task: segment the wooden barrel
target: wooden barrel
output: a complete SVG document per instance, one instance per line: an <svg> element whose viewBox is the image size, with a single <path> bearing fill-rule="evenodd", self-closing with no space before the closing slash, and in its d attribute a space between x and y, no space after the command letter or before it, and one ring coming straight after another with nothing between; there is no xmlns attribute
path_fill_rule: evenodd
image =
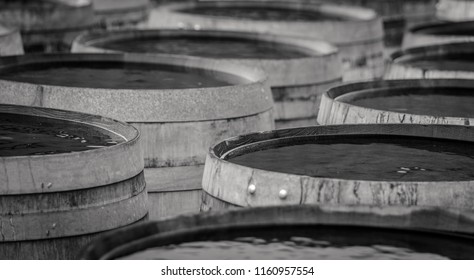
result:
<svg viewBox="0 0 474 280"><path fill-rule="evenodd" d="M299 205L245 209L180 217L163 221L143 223L133 227L108 234L93 242L84 249L82 259L115 259L124 258L145 259L159 256L166 259L175 259L179 256L171 255L174 250L166 245L175 244L175 249L190 242L199 242L197 255L188 254L186 259L215 259L211 251L203 247L209 241L234 241L233 245L220 247L227 251L218 259L230 259L235 258L236 243L243 247L247 244L235 242L252 242L252 236L256 242L247 245L253 247L243 251L252 259L274 259L277 255L283 259L300 259L310 245L315 249L305 258L310 259L358 259L363 258L374 259L365 254L351 257L348 251L350 246L363 246L368 249L374 245L384 245L385 250L396 247L418 249L427 254L431 253L448 258L457 259L474 259L472 244L474 229L474 217L472 211L461 212L453 209L425 208L416 207L404 208L394 206L382 208L362 206L355 207ZM336 245L342 241L346 248L335 255L327 251L328 247ZM253 253L253 248L257 248L269 254L264 256ZM280 250L264 250L273 243L279 245ZM157 253L160 248L165 247L169 253L161 256ZM418 259L431 259L433 255L419 255ZM378 257L384 259L394 258L389 254ZM243 259L244 255L238 255L237 259ZM402 254L402 259L411 257ZM394 240L402 241L395 245ZM412 242L418 239L422 242ZM450 242L456 242L457 246Z"/></svg>
<svg viewBox="0 0 474 280"><path fill-rule="evenodd" d="M439 0L437 6L437 17L442 20L451 21L459 21L474 20L474 5L473 1L469 0Z"/></svg>
<svg viewBox="0 0 474 280"><path fill-rule="evenodd" d="M94 11L97 19L105 26L133 26L140 23L146 22L148 16L150 3L149 0L93 0Z"/></svg>
<svg viewBox="0 0 474 280"><path fill-rule="evenodd" d="M13 1L9 0L0 0L0 24L8 28L20 29L26 53L27 52L46 52L69 51L71 42L79 33L91 28L95 25L92 4L89 0L34 0L36 1L24 0Z"/></svg>
<svg viewBox="0 0 474 280"><path fill-rule="evenodd" d="M165 28L206 29L217 29L231 31L244 31L282 35L294 36L327 41L337 46L340 52L343 63L345 80L372 79L380 78L383 74L384 63L383 58L383 31L381 19L371 10L362 8L324 4L309 4L293 2L269 1L260 2L244 1L207 1L203 2L164 4L151 11L148 24L150 28Z"/></svg>
<svg viewBox="0 0 474 280"><path fill-rule="evenodd" d="M461 42L457 43L450 43L421 47L410 48L393 53L390 58L391 63L385 74L385 79L393 79L448 78L455 78L472 79L474 75L473 59L474 55L474 43L466 42Z"/></svg>
<svg viewBox="0 0 474 280"><path fill-rule="evenodd" d="M385 36L384 39L386 50L389 52L399 48L402 43L403 36L405 29L414 25L434 20L436 13L436 4L437 0L386 0L382 1L378 0L332 0L327 2L334 4L351 5L373 9L375 11L382 17ZM310 3L312 2L316 2L319 0L292 0L294 1Z"/></svg>
<svg viewBox="0 0 474 280"><path fill-rule="evenodd" d="M474 81L457 79L411 79L409 80L389 80L370 83L354 83L332 88L323 95L318 120L320 124L386 123L440 124L465 125L474 125L474 113L471 108L474 101Z"/></svg>
<svg viewBox="0 0 474 280"><path fill-rule="evenodd" d="M13 30L5 28L1 26L0 27L0 56L16 55L20 55L24 53L23 49L23 45L20 34L17 30Z"/></svg>
<svg viewBox="0 0 474 280"><path fill-rule="evenodd" d="M99 233L132 224L142 219L147 213L147 196L143 172L144 166L138 131L130 125L104 117L54 109L9 105L0 105L0 123L1 131L0 158L0 222L1 226L0 259L77 259L80 248L86 244Z"/></svg>
<svg viewBox="0 0 474 280"><path fill-rule="evenodd" d="M426 46L457 42L467 42L474 41L474 21L467 21L463 22L433 23L417 25L411 28L406 32L403 41L403 47L404 49L416 47Z"/></svg>
<svg viewBox="0 0 474 280"><path fill-rule="evenodd" d="M223 209L231 207L250 207L276 205L315 204L368 205L381 206L390 205L451 207L461 209L470 209L474 208L472 185L474 181L472 166L474 147L474 127L468 126L396 124L359 124L351 125L319 126L272 131L245 135L229 139L212 147L206 159L203 181L203 203L200 210ZM452 161L442 161L448 153L456 158L457 170L461 173L452 173Z"/></svg>
<svg viewBox="0 0 474 280"><path fill-rule="evenodd" d="M320 101L320 97L325 90L340 83L342 79L342 69L337 51L333 46L323 42L265 34L211 30L128 30L126 31L108 31L88 33L78 37L73 44L72 52L130 52L155 53L175 55L204 57L221 61L241 63L249 66L261 68L267 73L275 102L274 115L277 127L286 127L315 125Z"/></svg>
<svg viewBox="0 0 474 280"><path fill-rule="evenodd" d="M145 163L145 175L149 193L150 219L199 211L202 173L207 149L214 143L228 137L249 132L272 129L274 125L272 110L273 104L272 96L264 73L260 70L226 62L198 58L135 54L56 54L52 55L32 55L0 58L0 102L58 108L104 115L128 122L138 128L142 135Z"/></svg>

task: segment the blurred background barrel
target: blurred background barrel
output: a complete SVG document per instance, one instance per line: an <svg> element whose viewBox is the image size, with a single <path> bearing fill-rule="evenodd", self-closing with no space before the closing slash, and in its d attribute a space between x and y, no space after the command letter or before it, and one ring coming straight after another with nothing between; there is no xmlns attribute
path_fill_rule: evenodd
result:
<svg viewBox="0 0 474 280"><path fill-rule="evenodd" d="M266 1L262 2L242 1L205 1L203 2L196 2L160 5L151 11L148 27L153 28L217 29L231 31L245 31L278 35L293 36L327 41L337 46L340 52L343 63L345 80L374 79L380 78L383 74L384 67L383 56L383 31L381 19L372 10L354 7L333 5L321 3L317 4L309 4L290 2Z"/></svg>
<svg viewBox="0 0 474 280"><path fill-rule="evenodd" d="M77 259L79 250L99 233L129 225L143 219L147 213L147 196L143 172L144 166L138 131L130 125L110 119L98 116L59 110L9 105L0 105L0 119L2 131L0 174L0 222L1 228L0 259Z"/></svg>
<svg viewBox="0 0 474 280"><path fill-rule="evenodd" d="M332 88L323 95L318 120L321 124L382 123L446 124L465 125L474 125L474 114L472 107L474 100L474 81L470 80L446 79L433 79L427 80L411 79L409 80L390 80L366 83L355 83Z"/></svg>
<svg viewBox="0 0 474 280"><path fill-rule="evenodd" d="M437 16L440 20L451 21L455 22L458 21L474 20L474 2L470 0L439 0L437 7Z"/></svg>
<svg viewBox="0 0 474 280"><path fill-rule="evenodd" d="M474 21L466 21L464 22L432 23L418 25L414 26L405 33L403 44L404 49L408 48L433 45L445 43L464 42L474 41Z"/></svg>
<svg viewBox="0 0 474 280"><path fill-rule="evenodd" d="M112 27L118 26L121 27L128 26L132 27L138 24L146 22L149 13L149 9L151 4L149 0L93 0L94 12L98 21L102 23L102 25Z"/></svg>
<svg viewBox="0 0 474 280"><path fill-rule="evenodd" d="M450 43L440 44L423 47L416 47L407 49L393 53L391 57L391 63L385 75L386 79L398 79L402 78L407 79L432 78L455 78L472 79L474 76L474 49L473 51L474 43Z"/></svg>
<svg viewBox="0 0 474 280"><path fill-rule="evenodd" d="M72 52L126 52L163 54L204 57L208 59L215 59L225 62L241 63L254 68L261 68L267 73L275 102L275 119L277 127L285 127L315 125L321 96L325 89L340 83L342 79L342 68L336 48L324 42L265 34L211 30L125 30L121 31L107 31L84 34L76 39L73 45Z"/></svg>
<svg viewBox="0 0 474 280"><path fill-rule="evenodd" d="M206 159L203 181L203 198L202 211L217 210L239 207L250 207L280 205L313 204L336 205L362 205L385 206L389 205L446 207L467 210L473 210L474 204L471 198L474 194L471 186L474 181L472 166L474 162L474 127L466 126L387 124L367 124L360 125L319 126L272 131L256 134L243 135L226 140L212 147ZM452 161L456 161L456 170L452 169Z"/></svg>
<svg viewBox="0 0 474 280"><path fill-rule="evenodd" d="M127 229L108 234L92 243L84 251L82 259L178 259L182 258L191 259L376 259L431 259L436 258L459 259L472 259L472 233L474 232L472 212L457 211L453 209L386 207L388 208L324 206L285 206L248 209L203 215L184 216L164 221L146 223ZM186 252L180 254L180 249Z"/></svg>
<svg viewBox="0 0 474 280"><path fill-rule="evenodd" d="M0 27L0 56L15 55L20 55L24 53L23 49L23 45L20 34L17 30L13 30L5 28L1 26Z"/></svg>
<svg viewBox="0 0 474 280"><path fill-rule="evenodd" d="M24 0L0 0L0 24L6 27L20 30L22 36L25 52L46 52L69 51L73 39L82 31L92 28L95 24L92 3L88 0L73 0L69 1L53 0L38 0L34 1Z"/></svg>
<svg viewBox="0 0 474 280"><path fill-rule="evenodd" d="M104 115L128 122L138 128L141 134L145 160L145 177L148 185L151 219L199 211L202 173L206 152L211 145L225 138L244 133L272 129L274 125L272 109L273 105L272 95L263 71L236 64L201 58L132 54L55 54L51 55L33 55L5 57L0 58L0 102L65 109Z"/></svg>

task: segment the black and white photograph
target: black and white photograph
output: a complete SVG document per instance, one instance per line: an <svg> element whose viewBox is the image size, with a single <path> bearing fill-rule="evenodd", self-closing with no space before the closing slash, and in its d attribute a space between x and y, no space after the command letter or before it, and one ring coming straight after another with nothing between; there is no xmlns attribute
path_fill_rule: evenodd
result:
<svg viewBox="0 0 474 280"><path fill-rule="evenodd" d="M449 271L469 271L474 255L474 0L0 0L0 265L3 269L47 277L35 269L82 273L100 270L96 277L125 279L141 277L166 279L380 279L384 273L399 280L407 274L432 280L464 276ZM100 269L93 260L113 260ZM125 272L143 267L142 274Z"/></svg>

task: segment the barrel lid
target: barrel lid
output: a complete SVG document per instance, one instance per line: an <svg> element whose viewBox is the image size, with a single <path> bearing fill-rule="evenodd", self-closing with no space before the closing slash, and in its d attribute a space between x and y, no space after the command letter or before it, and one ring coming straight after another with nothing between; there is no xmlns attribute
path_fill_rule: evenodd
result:
<svg viewBox="0 0 474 280"><path fill-rule="evenodd" d="M117 62L162 65L195 69L203 74L224 72L243 81L235 85L194 89L148 89L138 90L132 89L82 88L8 81L0 79L0 86L4 93L0 99L6 102L65 109L102 115L129 122L175 122L226 119L258 114L270 110L274 103L267 83L266 76L261 70L233 63L200 58L126 53L127 54L61 54L16 56L0 58L3 70L20 65L25 65L58 62L81 62L88 61L92 63L105 62ZM24 94L13 91L14 87Z"/></svg>

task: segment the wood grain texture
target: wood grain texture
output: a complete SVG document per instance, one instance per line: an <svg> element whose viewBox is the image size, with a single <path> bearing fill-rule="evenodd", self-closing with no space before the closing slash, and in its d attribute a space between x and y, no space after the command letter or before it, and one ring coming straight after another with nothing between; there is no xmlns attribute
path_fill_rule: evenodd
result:
<svg viewBox="0 0 474 280"><path fill-rule="evenodd" d="M161 221L150 222L105 234L86 248L80 258L85 259L112 259L148 248L145 241L158 234L172 234L177 231L197 229L205 227L220 226L240 226L273 225L271 226L302 224L308 225L331 226L335 225L392 228L403 228L407 230L423 230L470 234L474 233L474 215L472 211L460 211L456 209L423 207L405 207L341 206L328 205L310 206L294 206L269 207L235 210L222 212L214 211L198 215L189 215Z"/></svg>
<svg viewBox="0 0 474 280"><path fill-rule="evenodd" d="M323 125L338 124L357 124L380 123L430 124L470 125L474 125L474 118L462 117L454 117L438 115L421 115L408 112L403 113L357 106L350 104L350 98L344 98L346 94L360 90L372 89L375 90L380 89L380 94L390 94L389 89L394 88L402 89L405 88L437 88L441 87L452 88L474 88L474 84L472 80L446 79L414 79L418 76L413 75L410 79L404 80L387 80L383 81L354 83L332 88L324 94L321 101L320 112L318 116L318 123ZM396 73L396 63L391 67L392 75ZM407 71L405 74L418 72ZM419 74L424 72L418 69Z"/></svg>
<svg viewBox="0 0 474 280"><path fill-rule="evenodd" d="M415 136L432 138L474 141L474 128L467 126L385 124L383 125L356 125L320 126L272 131L264 133L245 135L229 139L212 147L206 161L203 179L203 191L218 199L240 207L252 207L278 205L313 204L322 205L371 205L378 206L399 205L404 206L447 207L469 210L474 208L474 181L429 182L363 181L332 178L320 178L260 170L235 164L225 160L226 154L230 152L238 153L239 149L243 151L252 145L271 141L290 141L296 137L311 137L321 135L366 135ZM252 195L248 191L249 184L256 185L256 192ZM286 199L280 199L279 192L284 189L288 194Z"/></svg>
<svg viewBox="0 0 474 280"><path fill-rule="evenodd" d="M291 125L294 119L302 123L304 119L308 119L307 124L311 124L317 115L320 97L324 90L339 83L342 79L342 66L336 48L329 44L319 41L299 39L283 36L245 32L233 32L217 30L172 30L161 29L159 30L118 30L86 33L76 38L72 48L72 52L104 53L115 52L114 50L97 47L98 44L120 40L148 40L152 38L156 40L183 37L195 37L236 39L285 45L305 52L306 56L301 58L271 59L243 59L236 58L214 59L223 62L228 62L244 64L250 67L263 69L268 76L275 103L275 121ZM189 56L184 54L181 56Z"/></svg>
<svg viewBox="0 0 474 280"><path fill-rule="evenodd" d="M367 9L326 4L312 4L292 2L262 1L257 2L247 1L207 1L193 3L165 4L151 10L147 28L164 28L205 29L216 29L230 31L246 31L266 34L283 35L328 41L339 48L344 67L344 79L351 80L362 78L367 79L380 78L383 74L383 32L381 19L372 11ZM180 9L196 7L194 6L205 7L213 6L228 7L246 6L255 7L279 7L287 9L303 9L307 11L314 11L332 15L342 16L349 19L342 21L292 22L256 20L242 20L233 18L204 16L180 12Z"/></svg>
<svg viewBox="0 0 474 280"><path fill-rule="evenodd" d="M13 30L7 29L1 26L0 27L0 56L16 55L20 55L24 54L23 45L22 41L21 36L18 30Z"/></svg>

